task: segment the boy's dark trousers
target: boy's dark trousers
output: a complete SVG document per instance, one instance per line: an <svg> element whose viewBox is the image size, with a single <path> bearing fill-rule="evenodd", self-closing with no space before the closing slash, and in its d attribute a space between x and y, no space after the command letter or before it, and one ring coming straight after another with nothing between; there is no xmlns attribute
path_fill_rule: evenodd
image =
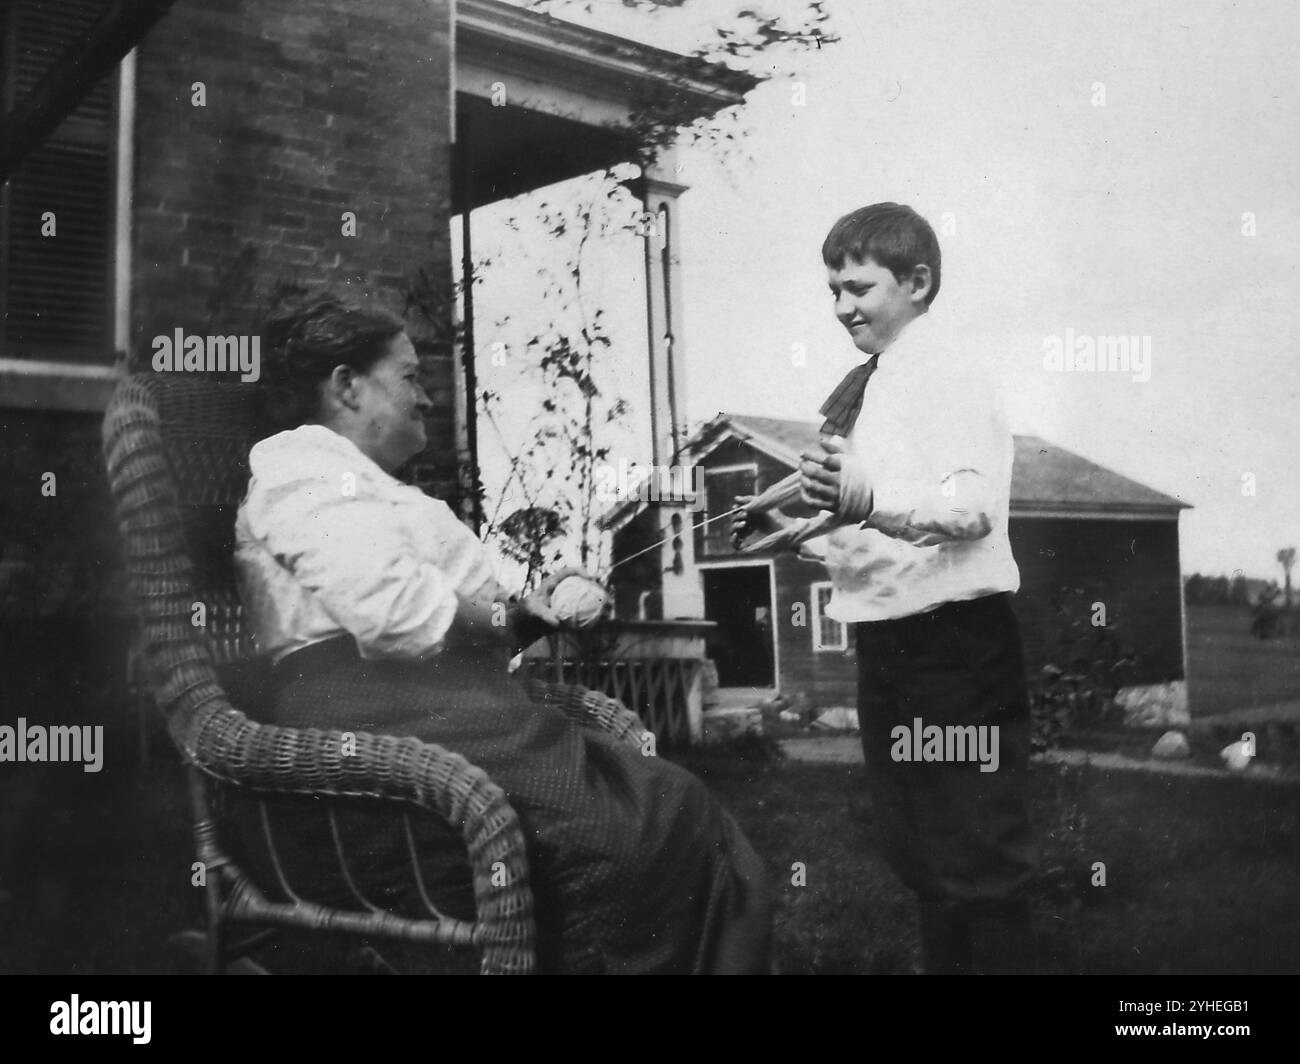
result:
<svg viewBox="0 0 1300 1064"><path fill-rule="evenodd" d="M1030 712L1019 630L1007 592L973 600L948 603L928 612L894 620L857 623L860 725L874 814L887 859L898 876L919 896L923 961L926 972L1026 972L1035 969L1035 948L1024 890L1037 871L1037 853L1031 839L1027 807ZM975 751L966 750L967 761L896 760L896 727L903 725L909 734L919 725L997 727L997 769L983 773Z"/></svg>

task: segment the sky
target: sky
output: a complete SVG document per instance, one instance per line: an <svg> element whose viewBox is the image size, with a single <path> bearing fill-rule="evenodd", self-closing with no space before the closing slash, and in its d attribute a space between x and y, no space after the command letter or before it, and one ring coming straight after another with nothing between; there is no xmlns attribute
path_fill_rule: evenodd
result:
<svg viewBox="0 0 1300 1064"><path fill-rule="evenodd" d="M1300 543L1300 402L1300 325L1296 321L1300 68L1293 61L1300 11L1288 3L944 2L871 3L829 0L837 44L781 58L740 114L741 153L726 156L688 148L681 156L685 301L682 339L689 419L696 424L721 410L811 420L828 391L859 358L832 311L819 244L836 217L866 203L890 199L916 207L938 230L943 253L942 290L933 309L962 325L970 357L983 360L999 380L1015 431L1036 434L1191 505L1182 520L1183 570L1281 578L1276 551ZM619 233L589 250L586 299L607 309L613 343L603 384L634 401L614 451L646 460L643 282L637 238ZM552 7L553 14L665 47L688 48L743 4L736 0L689 0L680 11L636 14L614 0ZM492 335L518 345L530 319L528 281L548 244L524 237L533 253L485 284L475 317L508 324L479 329L480 351ZM1149 373L1049 370L1044 358L1054 341L1134 336L1150 350ZM518 201L475 213L476 248L509 248L518 238L503 220L522 211ZM491 487L503 484L500 455L485 454ZM487 370L484 385L504 384L517 366ZM500 444L491 425L482 430L487 453ZM504 418L504 432L523 431L524 420Z"/></svg>

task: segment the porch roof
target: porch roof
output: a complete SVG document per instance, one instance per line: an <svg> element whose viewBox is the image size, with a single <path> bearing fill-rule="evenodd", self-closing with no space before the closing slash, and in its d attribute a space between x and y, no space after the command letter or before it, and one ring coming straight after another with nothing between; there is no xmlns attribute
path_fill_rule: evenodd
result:
<svg viewBox="0 0 1300 1064"><path fill-rule="evenodd" d="M653 103L681 126L738 104L761 79L727 67L588 28L496 0L459 0L456 9L455 46L455 89L458 161L452 208L459 214L467 203L473 208L636 158L638 115Z"/></svg>
<svg viewBox="0 0 1300 1064"><path fill-rule="evenodd" d="M652 101L664 106L679 126L737 104L761 79L718 64L632 41L494 0L458 0L455 6L454 65L457 142L467 143L471 206L478 206L632 159L635 153L634 117ZM106 6L100 17L9 114L0 117L0 180L6 179L79 103L87 91L136 46L177 0L122 0ZM465 181L452 190L457 211L466 203ZM492 106L497 88L506 90L506 106Z"/></svg>

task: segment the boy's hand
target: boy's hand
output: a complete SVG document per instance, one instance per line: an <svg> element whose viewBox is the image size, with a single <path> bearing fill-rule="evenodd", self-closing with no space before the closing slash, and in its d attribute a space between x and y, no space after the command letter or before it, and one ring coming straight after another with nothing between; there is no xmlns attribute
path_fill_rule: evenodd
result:
<svg viewBox="0 0 1300 1064"><path fill-rule="evenodd" d="M872 486L861 460L848 451L847 441L840 437L821 437L822 455L805 451L801 456L800 474L801 494L805 502L819 509L833 512L842 518L852 521L863 521L870 515L872 507Z"/></svg>
<svg viewBox="0 0 1300 1064"><path fill-rule="evenodd" d="M765 536L789 527L795 523L795 519L786 516L774 508L760 512L741 511L731 518L731 544L737 550L741 549L743 541L751 535ZM738 506L747 506L756 496L750 495L734 497L734 503Z"/></svg>
<svg viewBox="0 0 1300 1064"><path fill-rule="evenodd" d="M840 474L842 470L843 447L833 448L833 441L839 438L821 437L822 454L806 451L801 454L800 475L801 496L804 502L818 510L838 511L840 493Z"/></svg>

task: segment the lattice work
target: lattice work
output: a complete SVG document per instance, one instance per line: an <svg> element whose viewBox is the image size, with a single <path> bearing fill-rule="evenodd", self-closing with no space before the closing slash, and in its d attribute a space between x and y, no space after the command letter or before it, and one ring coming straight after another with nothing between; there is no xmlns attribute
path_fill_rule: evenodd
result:
<svg viewBox="0 0 1300 1064"><path fill-rule="evenodd" d="M699 658L623 658L595 662L564 660L561 665L564 681L597 690L620 702L636 714L664 748L683 747L690 744L689 694L704 664ZM555 666L551 659L537 658L525 661L531 677L547 681L554 678Z"/></svg>

